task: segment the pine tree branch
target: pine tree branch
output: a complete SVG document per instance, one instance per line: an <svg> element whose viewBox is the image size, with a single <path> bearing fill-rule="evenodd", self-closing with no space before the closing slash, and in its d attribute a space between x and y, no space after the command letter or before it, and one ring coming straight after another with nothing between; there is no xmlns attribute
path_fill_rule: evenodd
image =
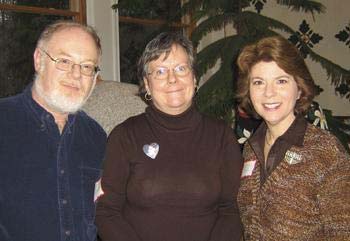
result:
<svg viewBox="0 0 350 241"><path fill-rule="evenodd" d="M231 66L234 65L233 61L242 47L243 47L245 43L242 37L243 36L236 35L228 37L219 40L207 46L200 51L197 55L197 73L199 77L205 74L207 70L213 67L220 57L222 62L222 65L227 62L231 62Z"/></svg>
<svg viewBox="0 0 350 241"><path fill-rule="evenodd" d="M201 39L210 32L222 29L225 25L233 21L234 16L230 14L220 14L222 15L218 15L208 18L200 23L194 30L192 33L191 39L193 43L194 46L197 47Z"/></svg>
<svg viewBox="0 0 350 241"><path fill-rule="evenodd" d="M333 85L338 86L342 84L350 85L350 70L347 70L327 59L321 56L314 52L310 48L308 49L310 58L314 61L318 63L322 66L322 68L326 70L328 78L330 78Z"/></svg>
<svg viewBox="0 0 350 241"><path fill-rule="evenodd" d="M324 5L318 2L310 0L277 0L277 4L288 6L288 8L292 11L309 13L312 14L313 17L315 13L321 14L319 13L325 13L326 9Z"/></svg>

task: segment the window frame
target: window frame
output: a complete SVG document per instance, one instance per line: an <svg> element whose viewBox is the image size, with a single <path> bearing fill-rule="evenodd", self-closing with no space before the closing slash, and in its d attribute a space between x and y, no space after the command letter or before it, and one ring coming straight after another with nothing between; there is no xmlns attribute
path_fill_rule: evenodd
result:
<svg viewBox="0 0 350 241"><path fill-rule="evenodd" d="M134 17L120 16L117 9L116 10L118 16L118 24L120 23L119 22L132 23L143 25L159 26L164 24L168 22L167 21L163 19L156 19L138 18ZM183 28L183 29L189 39L195 27L195 23L192 18L192 14L187 14L189 15L186 15L181 18L181 22L176 22L170 23L170 26L177 28ZM180 4L182 5L189 0L180 0Z"/></svg>
<svg viewBox="0 0 350 241"><path fill-rule="evenodd" d="M121 79L121 70L120 49L120 45L119 36L120 38L119 27L120 23L130 23L139 25L150 26L161 26L165 24L169 24L172 27L179 29L181 29L185 35L189 38L190 38L195 26L195 22L191 20L193 15L189 14L181 17L180 21L176 22L170 22L170 23L164 19L153 19L133 17L127 16L121 16L119 13L118 8L115 8L117 26L116 36L117 34L117 57L118 61L117 68L117 78L120 83ZM182 6L182 4L187 0L180 0Z"/></svg>
<svg viewBox="0 0 350 241"><path fill-rule="evenodd" d="M86 24L87 19L86 14L86 0L81 0L73 1L75 0L70 0L70 6L71 10L56 9L41 7L34 7L30 6L5 3L0 3L0 10L5 11L9 11L26 13L37 14L49 15L60 16L71 17L76 21L81 23Z"/></svg>

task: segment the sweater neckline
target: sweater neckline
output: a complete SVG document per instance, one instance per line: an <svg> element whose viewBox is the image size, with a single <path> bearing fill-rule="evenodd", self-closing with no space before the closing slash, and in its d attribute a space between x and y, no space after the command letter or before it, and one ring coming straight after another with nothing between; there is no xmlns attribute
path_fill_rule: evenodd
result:
<svg viewBox="0 0 350 241"><path fill-rule="evenodd" d="M171 115L163 112L158 109L152 104L146 108L146 115L149 120L155 123L159 126L169 131L183 131L188 130L195 126L198 122L200 119L200 114L193 103L187 110L180 114L176 115Z"/></svg>

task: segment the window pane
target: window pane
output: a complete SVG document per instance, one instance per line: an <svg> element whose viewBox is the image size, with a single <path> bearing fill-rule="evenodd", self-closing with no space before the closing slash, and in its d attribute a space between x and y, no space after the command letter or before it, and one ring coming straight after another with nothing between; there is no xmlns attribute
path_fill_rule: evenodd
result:
<svg viewBox="0 0 350 241"><path fill-rule="evenodd" d="M27 6L36 7L53 8L58 9L62 9L69 10L70 8L69 4L70 0L39 0L41 1L35 0L0 0L0 3L13 4Z"/></svg>
<svg viewBox="0 0 350 241"><path fill-rule="evenodd" d="M0 66L0 97L3 97L13 95L22 91L27 84L33 80L34 71L33 62L33 54L38 36L46 25L58 19L68 19L64 17L43 15L22 13L7 11L0 11L0 47L1 51Z"/></svg>
<svg viewBox="0 0 350 241"><path fill-rule="evenodd" d="M160 19L169 20L175 22L181 22L180 12L179 11L181 7L181 2L178 0L145 0L143 1L123 1L118 5L119 15L122 16L126 16L139 18L156 19Z"/></svg>
<svg viewBox="0 0 350 241"><path fill-rule="evenodd" d="M159 33L165 31L182 31L178 27L177 29L164 26L154 25L154 26L120 22L119 25L120 57L120 69L121 81L131 83L138 84L137 73L137 63L138 59L141 55L147 43Z"/></svg>
<svg viewBox="0 0 350 241"><path fill-rule="evenodd" d="M119 39L120 61L120 69L121 81L131 83L138 84L137 73L137 62L145 47L148 42L161 32L166 31L182 31L182 28L169 27L167 23L181 23L180 11L181 7L181 0L146 0L142 1L119 1L118 8L119 16L136 18L138 19L124 19L128 22L123 22L122 18L120 18L119 27Z"/></svg>

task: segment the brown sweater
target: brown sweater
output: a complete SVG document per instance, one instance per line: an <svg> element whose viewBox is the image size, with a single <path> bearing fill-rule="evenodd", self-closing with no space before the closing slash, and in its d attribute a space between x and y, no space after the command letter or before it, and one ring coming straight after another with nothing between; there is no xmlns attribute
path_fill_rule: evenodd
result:
<svg viewBox="0 0 350 241"><path fill-rule="evenodd" d="M159 111L152 106L147 108L145 113L129 119L114 129L109 137L102 183L102 187L105 194L98 199L96 221L102 241L229 241L239 240L241 235L241 227L236 198L238 190L242 161L239 147L231 129L221 121L214 120L199 114L193 106L184 113L177 116L169 116Z"/></svg>
<svg viewBox="0 0 350 241"><path fill-rule="evenodd" d="M241 186L239 191L238 200L242 220L244 227L245 241L255 240L264 241L312 241L341 241L350 240L350 158L337 139L328 132L306 123L303 117L298 117L284 135L277 139L269 154L266 168L264 168L263 145L266 129L266 125L262 124L244 148L244 166L241 179Z"/></svg>

